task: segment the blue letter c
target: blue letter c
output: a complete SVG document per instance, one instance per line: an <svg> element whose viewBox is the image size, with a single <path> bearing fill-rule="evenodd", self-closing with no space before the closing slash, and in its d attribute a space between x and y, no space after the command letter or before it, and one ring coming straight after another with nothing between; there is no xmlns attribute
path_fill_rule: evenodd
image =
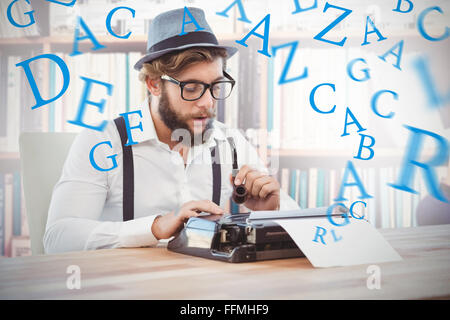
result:
<svg viewBox="0 0 450 320"><path fill-rule="evenodd" d="M135 10L131 8L123 6L119 7L117 7L113 9L109 12L107 17L106 20L106 27L109 33L115 37L123 39L127 39L131 35L131 31L124 35L118 35L112 30L111 25L111 20L113 15L117 10L121 9L125 9L131 12L134 19L135 15Z"/></svg>

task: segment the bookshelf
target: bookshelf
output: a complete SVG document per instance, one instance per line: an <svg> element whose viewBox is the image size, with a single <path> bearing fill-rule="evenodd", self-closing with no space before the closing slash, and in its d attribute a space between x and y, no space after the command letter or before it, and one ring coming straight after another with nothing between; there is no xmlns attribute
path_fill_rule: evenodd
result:
<svg viewBox="0 0 450 320"><path fill-rule="evenodd" d="M61 36L43 36L15 38L0 38L0 45L4 46L9 45L57 45L61 44L66 45L73 45L73 35L63 35ZM128 39L119 39L111 35L96 35L96 39L102 44L107 45L117 46L125 44L130 45L136 44L145 46L140 48L144 50L147 42L147 35L141 34L131 34ZM270 43L273 44L283 43L295 40L309 40L318 41L313 39L314 31L309 32L305 31L290 32L288 31L277 31L273 32L270 32ZM233 42L242 39L247 33L243 31L239 32L217 34L217 38L221 41L228 42ZM419 36L417 30L396 30L388 34L389 38L414 38ZM352 31L344 34L350 39L361 37L361 32ZM439 35L443 31L436 28L427 30L430 35ZM334 35L329 38L332 40L337 40L343 37Z"/></svg>
<svg viewBox="0 0 450 320"><path fill-rule="evenodd" d="M19 158L19 153L15 152L4 152L0 153L0 173L4 173L11 172L20 171L20 165L19 161L20 157Z"/></svg>
<svg viewBox="0 0 450 320"><path fill-rule="evenodd" d="M68 45L72 46L73 44L74 37L69 35L64 35L60 36L31 37L25 38L0 38L0 45L46 45L46 44L50 46L55 45ZM111 35L101 35L95 36L98 41L102 44L107 45L118 46L138 44L143 51L145 51L145 47L147 43L147 35L136 35L132 34L128 39L119 39ZM238 34L231 33L229 34L220 34L216 36L222 41L226 41L231 42L239 38ZM80 46L81 44L84 42L80 42ZM125 50L123 47L121 50Z"/></svg>
<svg viewBox="0 0 450 320"><path fill-rule="evenodd" d="M277 61L254 53L262 47L259 39L250 38L247 43L250 47L244 48L235 43L247 34L251 26L235 19L239 14L236 6L229 19L233 19L230 30L221 29L217 34L220 42L239 47L240 53L230 64L238 83L234 98L227 100L222 120L231 126L245 130L256 127L256 129L279 130L279 139L282 140L292 129L293 124L299 126L312 124L288 119L292 107L289 103L290 96L299 94L303 90L309 94L305 88L296 89L296 84L277 86L279 71L287 57L287 52L277 52ZM365 174L384 174L383 170L399 163L405 150L397 147L385 147L377 148L375 161L362 161L354 160L355 151L325 147L313 149L309 144L304 146L297 141L307 141L304 136L294 143L278 148L274 154L279 156L279 179L282 180L282 169L306 171L312 168L331 170L344 169L347 161L351 160L362 170L368 170ZM16 38L0 38L0 57L17 56L34 56L41 53L63 54L65 59L72 50L73 42L73 35L65 34L51 34L49 2L36 0L36 20L41 27L41 36ZM148 35L134 33L127 39L119 39L109 35L98 35L94 31L97 41L107 47L98 51L90 51L92 43L88 40L79 42L79 50L93 57L108 54L124 55L128 59L131 52L144 54ZM309 30L282 30L275 28L270 33L270 47L293 41L300 41L299 49L307 49L306 53L296 52L303 58L307 55L313 56L319 51L313 51L319 48L323 50L334 48L312 39L323 28L313 28ZM37 124L29 125L39 131L63 131L67 129L62 124L59 128L54 123L60 115L59 110L67 104L74 104L80 96L61 97L62 101L34 110L32 115L33 119L27 119L30 123L37 118ZM408 27L401 29L385 26L381 33L389 38L373 50L381 54L401 40L408 41L409 50L417 50L421 48L418 30L408 22ZM0 173L20 172L20 158L18 150L6 151L0 150ZM348 37L347 45L360 45L364 36L364 29L360 26L356 29L350 27L335 34L330 34L327 38L337 40L344 36ZM41 92L48 93L53 88L49 61L42 61L41 66ZM258 142L260 154L271 154L267 142ZM437 35L442 33L442 28L432 26L427 30L431 34ZM389 227L398 225L379 223L381 217L377 217L376 227ZM291 113L295 115L311 115L311 111L302 110ZM245 75L253 75L253 80L251 84L246 81L241 81ZM62 114L65 120L69 120L72 114ZM348 60L350 56L346 48L344 58ZM379 189L380 183L378 182L372 188ZM305 67L301 60L297 68ZM301 195L292 194L296 201ZM305 101L305 96L295 96ZM316 140L317 145L326 140ZM377 198L378 209L382 206ZM118 113L116 108L111 114ZM127 60L129 64L135 62ZM257 22L254 17L253 23Z"/></svg>

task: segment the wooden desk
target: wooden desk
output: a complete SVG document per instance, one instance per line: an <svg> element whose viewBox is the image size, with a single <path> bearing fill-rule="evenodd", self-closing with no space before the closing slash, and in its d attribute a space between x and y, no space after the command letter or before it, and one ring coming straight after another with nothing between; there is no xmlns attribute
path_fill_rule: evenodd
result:
<svg viewBox="0 0 450 320"><path fill-rule="evenodd" d="M164 248L116 249L4 259L0 259L0 299L7 299L217 299L395 299L450 298L450 225L397 229L385 229L379 230L404 259L404 261L378 264L381 270L381 290L369 290L366 285L367 277L367 265L321 269L315 269L306 258L287 259L240 264L232 264L183 255L171 252ZM81 270L81 289L67 290L66 281L69 276L66 272L69 265L78 265Z"/></svg>

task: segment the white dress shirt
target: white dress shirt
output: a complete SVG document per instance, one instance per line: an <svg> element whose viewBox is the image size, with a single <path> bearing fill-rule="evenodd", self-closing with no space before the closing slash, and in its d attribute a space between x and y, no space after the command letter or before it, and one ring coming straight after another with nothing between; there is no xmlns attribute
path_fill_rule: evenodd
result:
<svg viewBox="0 0 450 320"><path fill-rule="evenodd" d="M123 164L121 140L114 121L110 121L103 132L85 129L76 137L65 162L62 174L53 191L44 238L44 246L47 253L122 247L136 247L156 245L158 241L150 230L156 216L171 212L191 200L212 200L213 185L210 148L219 143L221 170L221 189L220 206L225 210L233 189L229 179L232 169L232 160L231 149L225 137L232 136L235 141L239 166L246 164L260 171L267 172L255 149L238 130L228 128L222 123L214 120L212 136L203 144L189 149L186 166L179 152L170 149L168 145L159 141L149 109L147 99L140 106L132 110L141 110L142 118L137 114L129 114L130 127L138 126L141 122L143 130L131 129L133 141L138 143L132 146L134 169L134 220L123 222L123 197L122 186ZM104 141L110 141L113 148L103 144L96 148L94 154L95 163L101 168L106 169L113 167L113 155L117 163L117 167L109 171L100 171L94 168L89 159L89 155L93 146ZM298 209L297 203L281 190L280 210Z"/></svg>

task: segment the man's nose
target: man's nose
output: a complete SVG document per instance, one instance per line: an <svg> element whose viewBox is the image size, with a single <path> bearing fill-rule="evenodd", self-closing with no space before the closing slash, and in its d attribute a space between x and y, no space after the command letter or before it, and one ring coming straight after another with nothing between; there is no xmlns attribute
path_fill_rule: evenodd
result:
<svg viewBox="0 0 450 320"><path fill-rule="evenodd" d="M215 101L215 99L213 98L209 89L207 89L200 99L197 100L196 106L199 108L208 110L213 108Z"/></svg>

